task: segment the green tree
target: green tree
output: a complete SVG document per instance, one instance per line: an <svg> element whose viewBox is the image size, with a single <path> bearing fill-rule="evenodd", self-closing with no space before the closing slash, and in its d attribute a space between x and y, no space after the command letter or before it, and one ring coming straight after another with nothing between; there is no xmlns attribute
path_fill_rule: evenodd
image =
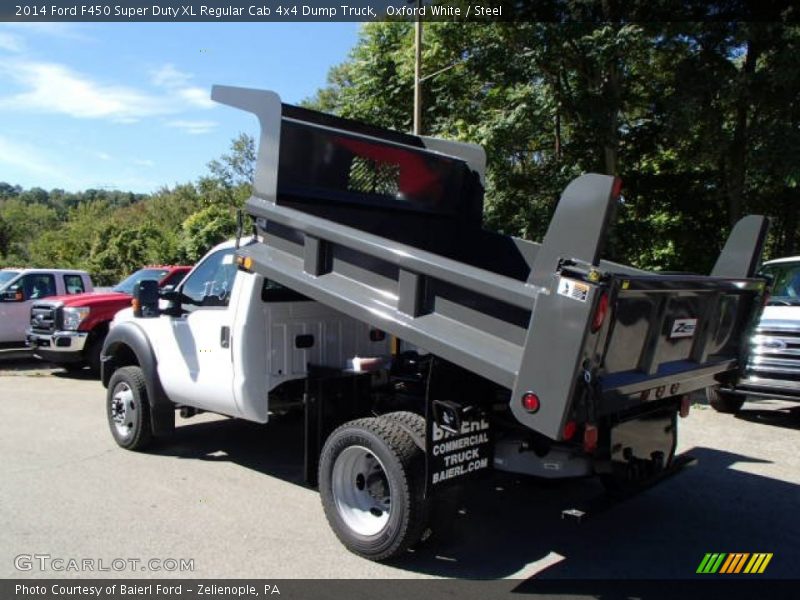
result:
<svg viewBox="0 0 800 600"><path fill-rule="evenodd" d="M192 214L183 224L182 253L186 260L193 263L203 256L210 248L234 235L236 230L236 221L230 210L218 205L212 205Z"/></svg>

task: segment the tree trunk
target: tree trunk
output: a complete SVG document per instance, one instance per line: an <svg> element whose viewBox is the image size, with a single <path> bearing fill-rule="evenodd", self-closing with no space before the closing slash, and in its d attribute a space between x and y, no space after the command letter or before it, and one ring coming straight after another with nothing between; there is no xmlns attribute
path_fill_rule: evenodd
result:
<svg viewBox="0 0 800 600"><path fill-rule="evenodd" d="M619 143L619 134L618 130L619 124L620 100L620 77L617 63L610 65L604 95L609 108L608 115L608 128L606 132L603 151L604 159L604 172L608 175L616 175L617 170Z"/></svg>
<svg viewBox="0 0 800 600"><path fill-rule="evenodd" d="M731 226L741 218L743 210L746 177L748 146L748 120L751 108L751 98L750 89L757 62L761 51L751 32L750 38L746 43L746 53L744 63L739 76L739 96L735 113L733 138L730 149L730 164L728 184L728 212Z"/></svg>

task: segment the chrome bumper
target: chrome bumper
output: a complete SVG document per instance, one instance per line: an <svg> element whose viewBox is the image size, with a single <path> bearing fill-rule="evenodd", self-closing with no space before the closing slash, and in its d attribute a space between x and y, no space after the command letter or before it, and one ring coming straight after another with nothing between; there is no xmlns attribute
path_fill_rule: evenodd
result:
<svg viewBox="0 0 800 600"><path fill-rule="evenodd" d="M41 349L49 354L54 353L82 353L88 337L88 332L74 331L76 332L59 331L48 334L38 333L28 330L26 338L26 345L34 349L34 354Z"/></svg>

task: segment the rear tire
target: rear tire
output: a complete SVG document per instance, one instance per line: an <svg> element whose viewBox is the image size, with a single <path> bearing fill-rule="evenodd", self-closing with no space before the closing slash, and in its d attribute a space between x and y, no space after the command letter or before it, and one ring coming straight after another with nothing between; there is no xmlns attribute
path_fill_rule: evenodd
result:
<svg viewBox="0 0 800 600"><path fill-rule="evenodd" d="M379 418L389 420L399 424L410 433L421 450L425 449L426 432L425 427L425 419L421 415L408 411L396 411L381 415Z"/></svg>
<svg viewBox="0 0 800 600"><path fill-rule="evenodd" d="M424 495L424 455L409 433L398 423L386 418L364 418L344 424L330 435L322 450L319 469L321 499L327 520L340 541L353 553L371 560L384 560L404 552L419 540L424 530L427 511Z"/></svg>
<svg viewBox="0 0 800 600"><path fill-rule="evenodd" d="M709 403L717 412L727 414L736 414L742 407L745 400L744 396L737 395L722 391L717 386L706 388L707 399Z"/></svg>
<svg viewBox="0 0 800 600"><path fill-rule="evenodd" d="M107 418L112 435L118 445L126 449L136 451L146 448L152 440L152 432L150 416L150 410L144 374L139 366L126 366L115 371L109 381L107 392Z"/></svg>

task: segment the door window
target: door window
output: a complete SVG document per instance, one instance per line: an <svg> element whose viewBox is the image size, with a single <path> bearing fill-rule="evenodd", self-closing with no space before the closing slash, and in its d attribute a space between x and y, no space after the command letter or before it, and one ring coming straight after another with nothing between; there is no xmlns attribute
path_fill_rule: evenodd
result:
<svg viewBox="0 0 800 600"><path fill-rule="evenodd" d="M56 294L55 278L52 274L30 274L24 276L20 282L9 289L22 289L25 300L31 300L44 298Z"/></svg>
<svg viewBox="0 0 800 600"><path fill-rule="evenodd" d="M206 258L185 280L181 290L183 295L189 298L194 306L211 307L224 307L228 305L237 269L234 259L234 248L228 248L217 251ZM193 307L187 306L188 310Z"/></svg>
<svg viewBox="0 0 800 600"><path fill-rule="evenodd" d="M183 280L186 275L188 271L184 270L175 271L160 282L160 286L165 287L170 286L174 288Z"/></svg>
<svg viewBox="0 0 800 600"><path fill-rule="evenodd" d="M80 294L85 292L83 278L79 275L70 274L72 275L64 275L64 279L65 289L67 294Z"/></svg>

